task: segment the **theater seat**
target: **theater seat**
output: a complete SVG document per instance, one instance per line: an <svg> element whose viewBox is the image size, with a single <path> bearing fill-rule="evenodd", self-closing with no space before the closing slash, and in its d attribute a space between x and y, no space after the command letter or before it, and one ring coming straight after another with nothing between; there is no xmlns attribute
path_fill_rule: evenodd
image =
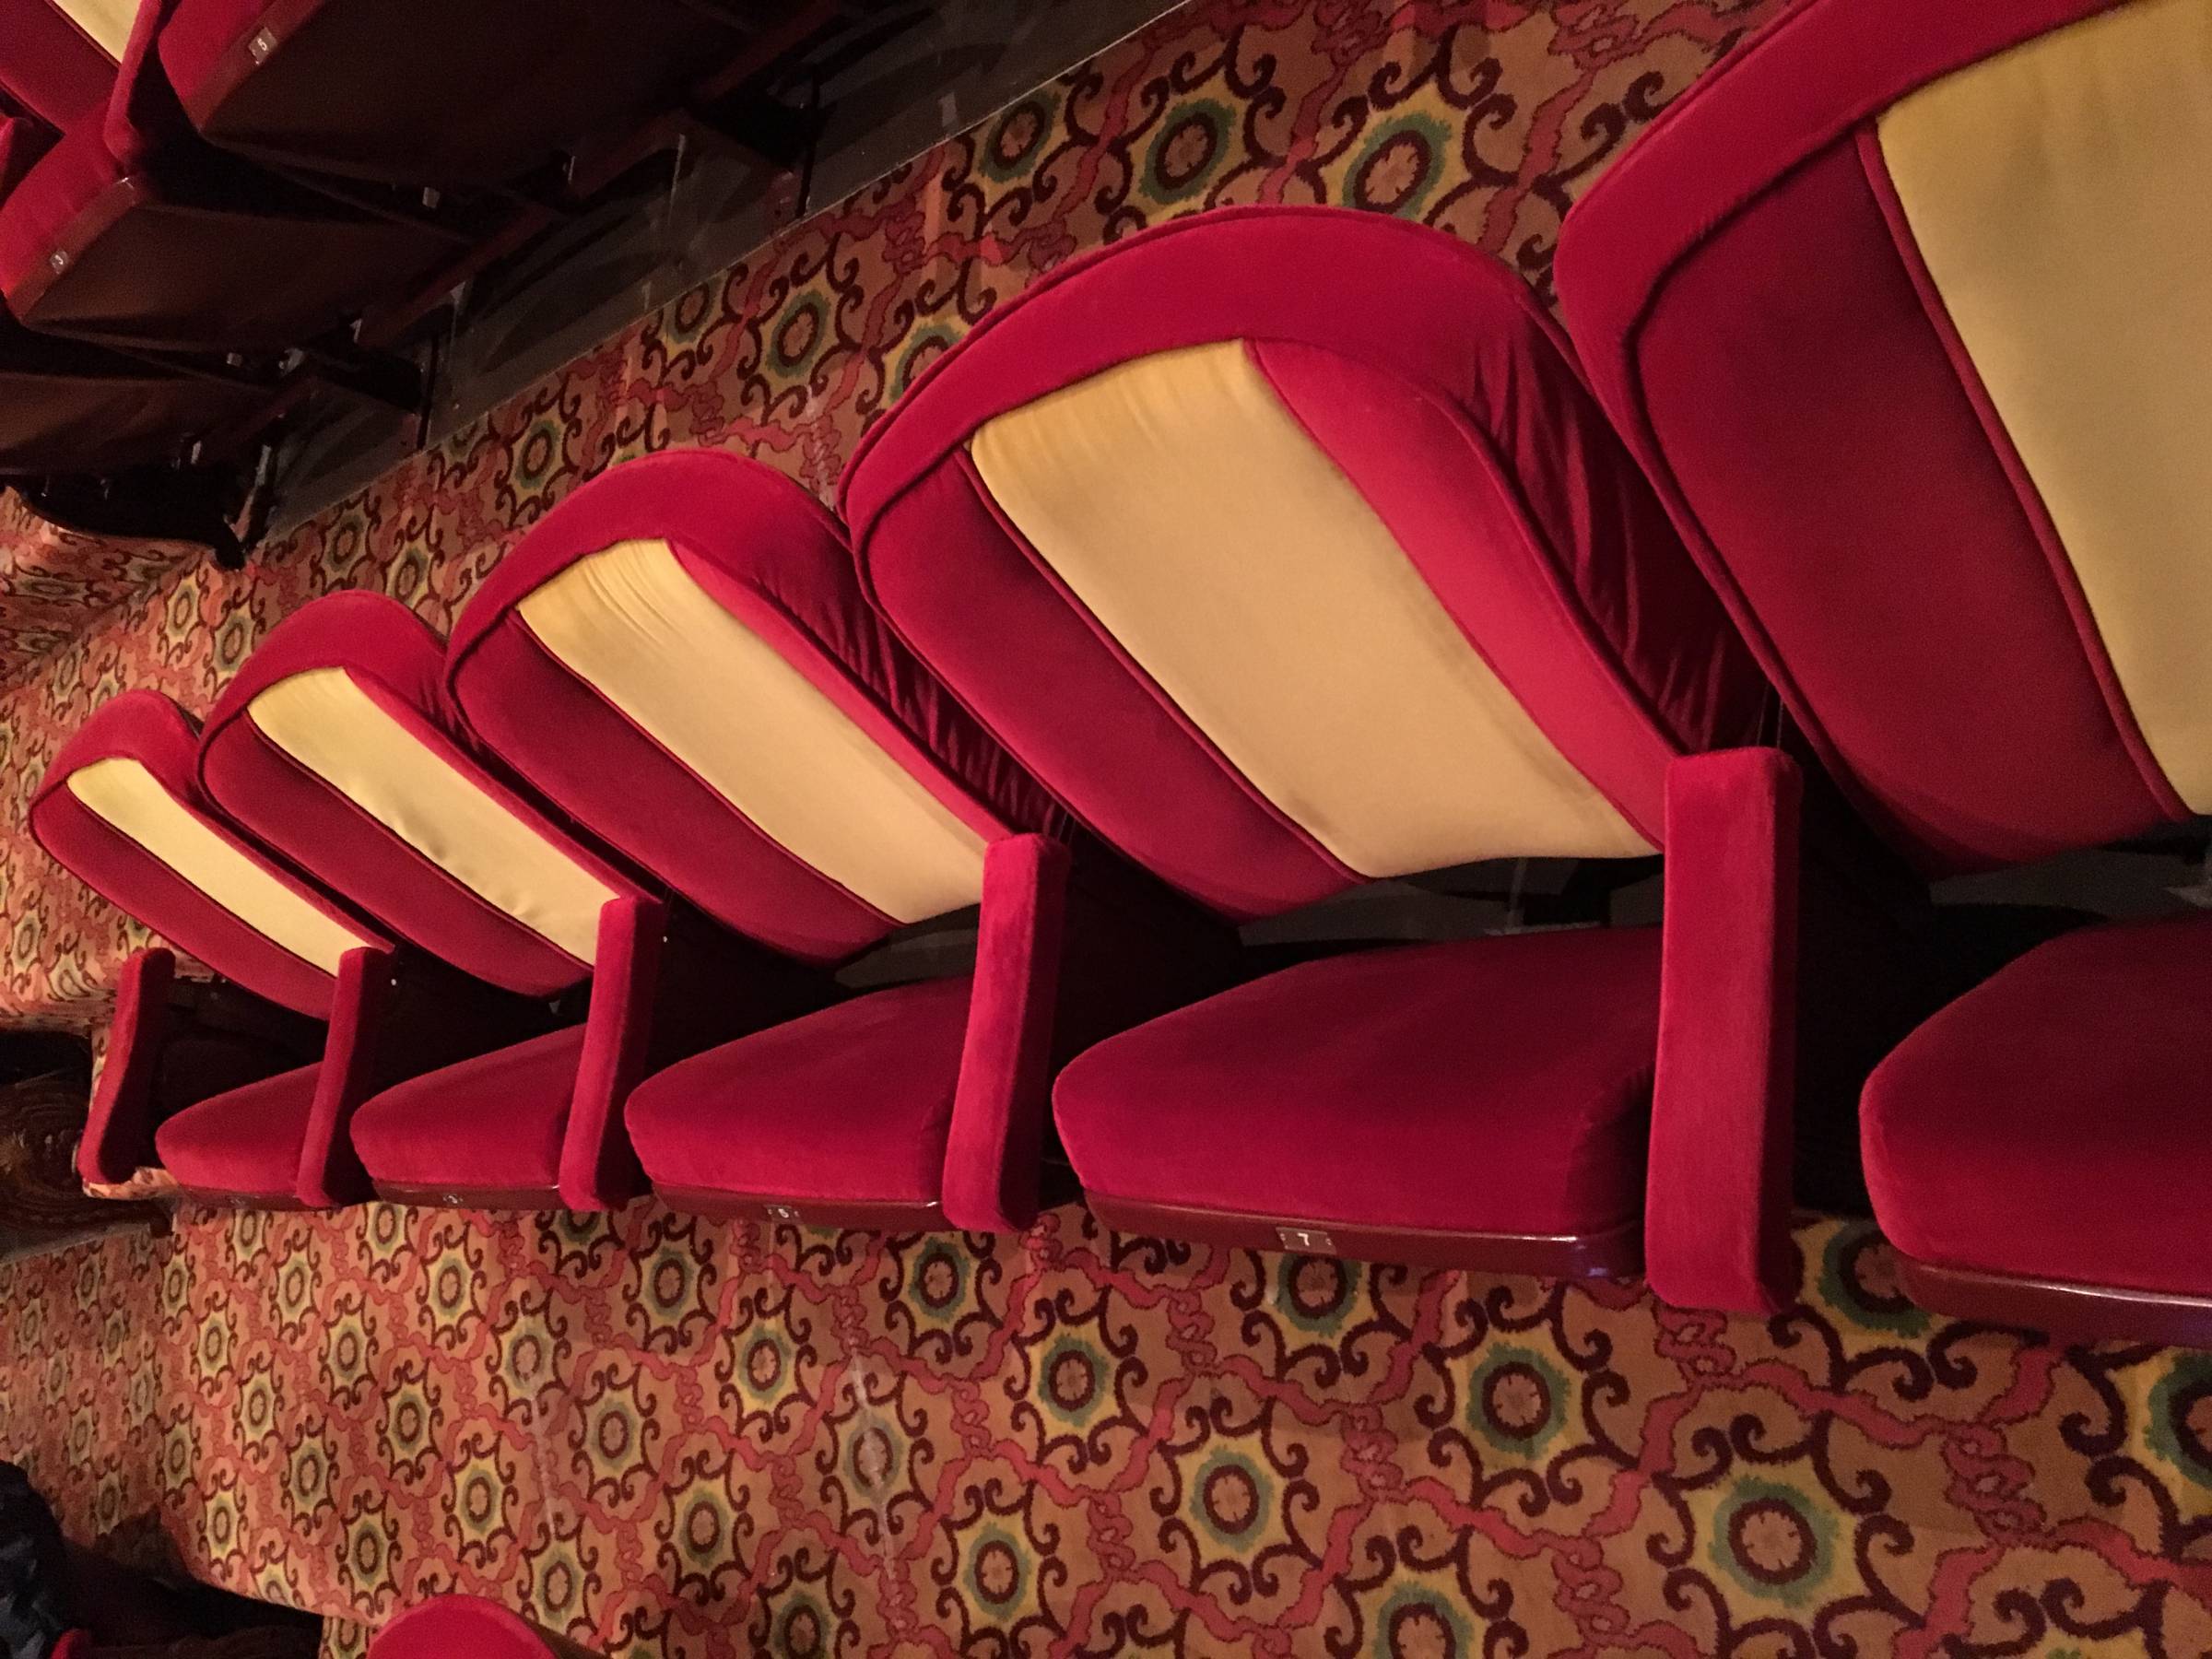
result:
<svg viewBox="0 0 2212 1659"><path fill-rule="evenodd" d="M0 474L107 472L161 462L188 449L194 439L249 417L266 394L239 382L173 372L84 343L40 335L0 312Z"/></svg>
<svg viewBox="0 0 2212 1659"><path fill-rule="evenodd" d="M671 452L619 465L582 487L529 532L483 583L456 625L450 654L450 693L480 739L562 809L723 924L795 962L830 970L898 934L978 910L975 976L873 994L796 1022L747 1035L650 1079L632 1099L631 1135L657 1187L675 1201L719 1211L865 1226L1023 1227L1038 1211L1049 1077L1074 1030L1105 1006L1063 950L1071 900L1064 817L1041 789L900 648L860 596L837 521L806 493L766 466L724 453Z"/></svg>
<svg viewBox="0 0 2212 1659"><path fill-rule="evenodd" d="M0 201L0 290L16 317L38 330L125 346L276 350L300 345L336 327L377 293L450 253L451 241L403 218L363 212L208 148L194 135L164 77L154 48L162 6L141 6L128 37L117 40L103 8L55 4L85 26L39 33L33 54L14 55L23 13L50 0L3 0L12 75L6 83L62 135ZM97 106L77 107L85 88L108 88Z"/></svg>
<svg viewBox="0 0 2212 1659"><path fill-rule="evenodd" d="M584 1028L571 1026L419 1076L378 1096L353 1124L356 1152L382 1185L397 1192L437 1193L441 1202L455 1205L509 1203L516 1193L557 1194L569 1106L583 1058Z"/></svg>
<svg viewBox="0 0 2212 1659"><path fill-rule="evenodd" d="M2088 930L2041 946L1932 1018L1878 1068L1866 1085L1864 1115L1867 1174L1884 1230L1900 1251L1907 1292L1939 1307L1958 1298L1982 1299L1985 1314L2001 1314L2006 1279L2109 1288L2104 1308L2084 1296L2080 1310L2104 1334L2127 1336L2145 1316L2129 1291L2204 1300L2195 1343L2212 1342L2212 1310L2203 1264L2212 1257L2212 1209L2174 1196L2203 1192L2212 1181L2212 1135L2205 1133L2205 1103L2212 1095L2212 1045L2206 1044L2206 983L2212 983L2212 918L2186 917ZM2021 1296L2014 1314L2030 1324L2049 1316L2037 1296Z"/></svg>
<svg viewBox="0 0 2212 1659"><path fill-rule="evenodd" d="M769 15L769 7L682 0L636 0L617 6L592 0L148 0L161 13L159 61L198 130L217 146L273 161L381 180L443 185L496 184L553 159L568 144L615 124L633 124L679 104L685 88L736 58Z"/></svg>
<svg viewBox="0 0 2212 1659"><path fill-rule="evenodd" d="M165 1122L154 1134L160 1164L188 1191L226 1194L241 1203L272 1207L289 1207L295 1197L300 1156L322 1070L319 1063L286 1072L219 1094Z"/></svg>
<svg viewBox="0 0 2212 1659"><path fill-rule="evenodd" d="M1867 819L1930 877L2025 864L2212 813L2212 733L2204 644L2212 635L2212 474L2203 463L2212 412L2212 290L2195 205L2212 192L2212 10L2197 0L2026 0L2002 6L1927 7L1907 0L1806 0L1742 47L1650 127L1567 217L1557 275L1588 375L1785 699L1794 723ZM2039 947L1907 1039L1865 1094L1865 1149L1877 1215L1902 1252L1904 1282L1934 1311L2081 1335L2200 1343L2212 1339L2212 1254L2204 1250L2202 1173L2212 1161L2212 1120L2187 1106L2205 1077L2212 994L2202 971L2207 924L2201 918L2065 938Z"/></svg>
<svg viewBox="0 0 2212 1659"><path fill-rule="evenodd" d="M628 1112L632 1141L656 1190L669 1202L702 1212L745 1214L771 1205L805 1215L832 1213L853 1224L879 1223L903 1225L938 1209L968 1017L971 983L965 975L881 990L706 1052L656 1074L635 1090Z"/></svg>
<svg viewBox="0 0 2212 1659"><path fill-rule="evenodd" d="M442 641L404 606L382 595L350 591L314 600L280 623L245 663L211 712L199 745L200 783L230 816L417 948L542 1012L548 1000L593 984L584 1026L503 1051L489 1044L447 1070L429 1069L363 1104L353 1119L354 1146L379 1194L406 1201L588 1208L620 1201L637 1188L636 1164L622 1131L620 1106L643 1061L667 916L657 897L563 830L524 790L486 764L457 727L442 697Z"/></svg>
<svg viewBox="0 0 2212 1659"><path fill-rule="evenodd" d="M1660 955L1656 930L1627 928L1477 939L1344 955L1279 971L1107 1040L1072 1061L1055 1089L1068 1152L1091 1194L1133 1230L1262 1248L1281 1247L1281 1218L1304 1218L1313 1251L1451 1264L1465 1260L1475 1238L1496 1270L1568 1271L1553 1241L1576 1239L1597 1269L1640 1252L1645 1154L1658 1020Z"/></svg>
<svg viewBox="0 0 2212 1659"><path fill-rule="evenodd" d="M366 1195L343 1130L345 1116L374 1085L373 1061L391 979L404 970L388 937L268 856L203 796L194 776L197 745L191 720L171 700L152 691L130 691L105 702L57 754L31 802L28 825L40 845L88 885L224 978L207 990L175 982L170 950L145 949L127 962L118 991L117 1015L77 1161L87 1182L117 1184L174 1152L171 1171L185 1188L202 1195L263 1205L331 1204Z"/></svg>
<svg viewBox="0 0 2212 1659"><path fill-rule="evenodd" d="M1226 923L1278 915L1369 882L1499 858L1666 859L1666 936L1491 937L1476 946L1351 958L1265 979L1103 1042L1064 1072L1053 1102L1061 1135L1098 1217L1116 1228L1510 1271L1649 1276L1669 1300L1771 1309L1797 1283L1787 1241L1796 888L1796 770L1755 741L1767 688L1578 377L1565 343L1519 278L1456 239L1375 214L1266 206L1184 218L1067 263L986 317L866 433L841 491L865 589L925 664L1087 826Z"/></svg>

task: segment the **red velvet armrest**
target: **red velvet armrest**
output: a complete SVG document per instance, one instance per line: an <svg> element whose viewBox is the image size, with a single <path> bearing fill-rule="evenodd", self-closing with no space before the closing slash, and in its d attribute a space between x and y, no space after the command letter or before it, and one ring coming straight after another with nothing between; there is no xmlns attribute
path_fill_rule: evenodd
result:
<svg viewBox="0 0 2212 1659"><path fill-rule="evenodd" d="M643 1192L646 1179L623 1127L620 1107L645 1074L661 979L660 965L668 918L665 907L655 900L625 896L609 900L600 912L591 998L581 1060L571 1103L561 1155L559 1188L564 1206L578 1211L606 1209Z"/></svg>
<svg viewBox="0 0 2212 1659"><path fill-rule="evenodd" d="M154 1099L161 1050L169 1026L168 1000L174 973L174 957L165 948L141 948L127 959L123 971L106 1059L91 1100L87 1126L79 1145L76 1162L80 1179L93 1185L116 1185L129 1181L140 1167L157 1162L154 1146Z"/></svg>
<svg viewBox="0 0 2212 1659"><path fill-rule="evenodd" d="M1645 1218L1647 1274L1655 1294L1674 1305L1759 1313L1775 1312L1794 1299L1799 1271L1791 1235L1802 780L1795 763L1776 748L1742 748L1677 759L1666 776L1663 980Z"/></svg>
<svg viewBox="0 0 2212 1659"><path fill-rule="evenodd" d="M371 1195L371 1185L353 1149L347 1127L354 1110L382 1085L380 1046L387 1041L386 1029L396 979L394 953L381 947L363 947L347 951L342 959L333 996L327 1039L302 1147L295 1191L299 1199L309 1207L326 1208L364 1201Z"/></svg>
<svg viewBox="0 0 2212 1659"><path fill-rule="evenodd" d="M1026 834L993 843L986 853L975 971L944 1171L943 1204L947 1218L964 1230L1019 1230L1034 1221L1040 1206L1042 1143L1049 1105L1055 1018L1058 1005L1072 855L1066 846L1044 835Z"/></svg>
<svg viewBox="0 0 2212 1659"><path fill-rule="evenodd" d="M975 973L943 1177L943 1210L952 1225L971 1230L1020 1230L1035 1220L1040 1206L1052 1083L1060 1066L1093 1042L1224 987L1236 976L1239 955L1234 929L1146 876L1101 853L1078 856L1054 838L1030 833L993 843L986 855Z"/></svg>

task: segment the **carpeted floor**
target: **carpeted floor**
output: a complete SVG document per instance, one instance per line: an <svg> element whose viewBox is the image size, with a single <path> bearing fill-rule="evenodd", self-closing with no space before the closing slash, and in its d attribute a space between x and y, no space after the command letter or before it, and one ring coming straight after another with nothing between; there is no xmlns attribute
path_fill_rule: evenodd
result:
<svg viewBox="0 0 2212 1659"><path fill-rule="evenodd" d="M2139 1347L2072 1352L1926 1318L1895 1298L1884 1247L1865 1228L1806 1222L1805 1302L1770 1323L1664 1312L1641 1295L1104 1239L1077 1207L1055 1212L1024 1241L834 1236L704 1223L643 1203L610 1218L486 1217L379 1206L328 1217L197 1214L168 1240L118 1239L0 1270L0 1452L25 1461L80 1535L110 1535L229 1585L362 1621L448 1586L497 1595L619 1655L1137 1654L2198 1655L2212 1650L2212 1357Z"/></svg>

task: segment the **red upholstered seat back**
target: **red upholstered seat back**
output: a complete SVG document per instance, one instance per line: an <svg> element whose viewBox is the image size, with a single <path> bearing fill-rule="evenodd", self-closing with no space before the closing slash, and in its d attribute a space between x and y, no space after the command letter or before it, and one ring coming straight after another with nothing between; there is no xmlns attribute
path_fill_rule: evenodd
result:
<svg viewBox="0 0 2212 1659"><path fill-rule="evenodd" d="M344 592L312 602L277 627L243 666L211 712L200 745L199 777L208 794L233 818L407 940L479 978L526 994L549 994L579 982L590 973L599 911L608 898L638 894L636 884L576 841L472 750L442 697L443 649L436 633L398 602L379 594Z"/></svg>
<svg viewBox="0 0 2212 1659"><path fill-rule="evenodd" d="M458 623L449 653L452 697L484 741L563 810L728 925L803 960L833 961L878 940L898 926L977 902L984 846L1013 832L1051 828L1060 815L1048 798L907 654L861 598L836 521L799 487L765 466L728 453L691 450L631 461L588 483L530 531L488 578Z"/></svg>
<svg viewBox="0 0 2212 1659"><path fill-rule="evenodd" d="M0 100L36 117L58 132L100 111L112 91L116 75L116 61L50 0L0 0Z"/></svg>
<svg viewBox="0 0 2212 1659"><path fill-rule="evenodd" d="M96 890L187 953L251 991L311 1017L327 1017L337 960L353 946L389 947L380 935L264 853L203 797L194 778L196 737L190 719L174 702L154 691L126 692L103 704L57 755L31 802L28 825L41 847Z"/></svg>
<svg viewBox="0 0 2212 1659"><path fill-rule="evenodd" d="M407 1610L385 1625L370 1645L370 1659L596 1659L587 1650L542 1630L504 1607L482 1598L456 1594L438 1596Z"/></svg>
<svg viewBox="0 0 2212 1659"><path fill-rule="evenodd" d="M1686 536L1830 767L1900 845L1935 870L2031 859L2211 808L2212 469L2212 287L2201 203L2212 197L2212 12L2198 0L2009 0L2008 5L1932 6L1907 0L1807 0L1706 77L1653 124L1569 216L1558 265L1566 312L1594 385L1658 483Z"/></svg>
<svg viewBox="0 0 2212 1659"><path fill-rule="evenodd" d="M1632 855L1662 837L1662 777L1671 756L1753 738L1766 690L1646 487L1578 379L1563 340L1520 281L1477 250L1418 225L1333 209L1255 208L1184 218L1069 264L996 312L923 377L865 441L844 478L844 500L865 584L908 641L1024 764L1105 838L1194 896L1235 916L1276 912L1371 878L1500 855Z"/></svg>

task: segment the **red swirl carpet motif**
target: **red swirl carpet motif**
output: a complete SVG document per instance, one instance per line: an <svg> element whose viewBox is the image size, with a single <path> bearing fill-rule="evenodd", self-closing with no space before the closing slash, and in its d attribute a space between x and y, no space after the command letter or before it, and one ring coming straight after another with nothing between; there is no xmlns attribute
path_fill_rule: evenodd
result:
<svg viewBox="0 0 2212 1659"><path fill-rule="evenodd" d="M1885 1247L1865 1227L1807 1221L1801 1303L1765 1323L1663 1311L1635 1288L1569 1288L1112 1240L1070 1207L1021 1239L828 1237L697 1222L646 1203L607 1218L489 1217L378 1206L330 1216L188 1216L173 1238L113 1240L0 1270L0 1453L27 1462L76 1535L335 1616L329 1651L359 1654L367 1624L436 1589L479 1591L622 1656L1250 1655L1254 1659L1564 1655L2153 1659L2212 1653L2212 1357L2140 1347L2075 1351L1928 1318L1897 1296ZM1564 206L1654 113L1776 6L1775 0L1197 0L774 242L287 538L243 574L104 548L68 552L77 622L1 700L7 1017L95 1025L135 930L49 865L15 826L55 746L107 695L147 684L204 710L265 629L312 594L347 585L391 591L442 627L524 525L613 460L677 442L715 443L763 456L826 496L858 432L987 309L1075 252L1158 219L1228 202L1326 199L1421 218L1493 250L1543 290Z"/></svg>

